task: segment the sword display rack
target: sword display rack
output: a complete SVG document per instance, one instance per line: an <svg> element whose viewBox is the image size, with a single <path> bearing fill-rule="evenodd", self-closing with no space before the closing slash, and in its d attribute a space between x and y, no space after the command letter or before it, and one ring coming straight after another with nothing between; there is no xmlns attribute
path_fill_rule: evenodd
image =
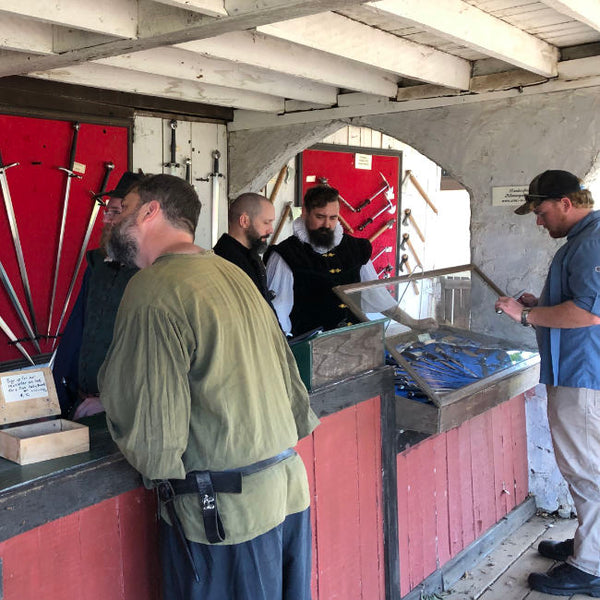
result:
<svg viewBox="0 0 600 600"><path fill-rule="evenodd" d="M7 366L47 362L65 325L83 274L83 263L87 249L97 247L101 226L98 216L101 205L96 196L112 187L128 165L128 128L124 127L0 115L0 129L3 133L0 149L0 245L2 252L0 263L0 371Z"/></svg>
<svg viewBox="0 0 600 600"><path fill-rule="evenodd" d="M372 252L371 259L379 278L387 278L398 273L399 262L398 239L399 222L401 218L398 214L401 202L399 194L401 166L401 153L381 150L381 154L375 151L365 159L364 149L329 145L320 145L303 152L302 157L302 194L313 185L324 184L332 186L340 192L340 222L346 233L371 240Z"/></svg>

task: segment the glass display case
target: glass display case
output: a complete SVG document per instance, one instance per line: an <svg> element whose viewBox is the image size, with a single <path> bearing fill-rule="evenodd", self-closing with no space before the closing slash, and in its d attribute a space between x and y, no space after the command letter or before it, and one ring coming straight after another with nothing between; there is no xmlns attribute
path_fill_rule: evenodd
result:
<svg viewBox="0 0 600 600"><path fill-rule="evenodd" d="M477 414L528 389L537 383L539 360L533 331L494 311L494 304L498 296L507 294L474 265L464 266L336 287L336 293L364 322L388 317L384 336L387 362L394 366L398 409L397 422L400 427L428 433L444 431Z"/></svg>

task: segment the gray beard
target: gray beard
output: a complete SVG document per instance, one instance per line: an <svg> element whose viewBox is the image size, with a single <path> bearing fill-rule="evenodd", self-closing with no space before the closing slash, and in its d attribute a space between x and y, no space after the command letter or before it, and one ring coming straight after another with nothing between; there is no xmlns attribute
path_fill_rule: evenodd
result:
<svg viewBox="0 0 600 600"><path fill-rule="evenodd" d="M136 242L127 231L121 231L121 226L113 226L108 237L106 244L107 255L113 260L127 267L136 267L136 260L139 249Z"/></svg>
<svg viewBox="0 0 600 600"><path fill-rule="evenodd" d="M255 251L257 254L261 254L265 252L268 246L268 245L267 241L260 238L257 239L252 241L251 244L251 250Z"/></svg>

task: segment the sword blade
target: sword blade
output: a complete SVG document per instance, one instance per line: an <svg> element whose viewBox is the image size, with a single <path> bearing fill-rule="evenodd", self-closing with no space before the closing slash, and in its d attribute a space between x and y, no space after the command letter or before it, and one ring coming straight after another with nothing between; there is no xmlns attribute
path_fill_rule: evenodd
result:
<svg viewBox="0 0 600 600"><path fill-rule="evenodd" d="M12 304L16 311L28 335L31 339L37 351L41 354L41 350L39 343L28 319L5 269L1 261L0 262L0 278L10 299Z"/></svg>
<svg viewBox="0 0 600 600"><path fill-rule="evenodd" d="M0 168L0 186L3 196L16 255L18 266L28 308L33 326L34 335L31 337L36 338L38 329L35 314L31 292L26 266L19 235L18 228L11 197L6 174L6 170L11 166L15 166L19 163L13 163L15 164ZM0 164L3 164L1 154L0 156Z"/></svg>
<svg viewBox="0 0 600 600"><path fill-rule="evenodd" d="M215 150L212 154L213 160L213 173L211 174L212 180L212 196L211 219L211 247L214 247L218 240L219 210L219 178L221 175L219 172L219 160L221 155L219 151Z"/></svg>
<svg viewBox="0 0 600 600"><path fill-rule="evenodd" d="M33 365L35 365L33 360L23 347L17 340L17 338L11 329L4 320L0 316L0 329L2 329L9 339L13 342L15 346L28 361Z"/></svg>
<svg viewBox="0 0 600 600"><path fill-rule="evenodd" d="M59 334L61 325L62 325L77 278L91 235L99 211L100 205L98 201L94 201L94 206L91 213L87 228L77 260L69 286L61 313L58 324L56 329L55 336ZM57 337L55 337L53 341L52 348L54 347Z"/></svg>
<svg viewBox="0 0 600 600"><path fill-rule="evenodd" d="M56 258L50 304L48 319L48 328L47 335L50 336L51 326L55 300L58 277L60 266L65 227L71 184L71 176L67 171L67 179L63 201L63 207Z"/></svg>
<svg viewBox="0 0 600 600"><path fill-rule="evenodd" d="M70 283L61 313L58 325L56 329L56 336L59 334L68 306L77 278L96 220L99 210L102 205L101 201L101 197L106 191L109 177L111 172L114 167L114 163L110 162L105 164L105 173L97 199L94 199L94 203L87 227ZM57 338L55 337L53 341L52 348L54 348Z"/></svg>
<svg viewBox="0 0 600 600"><path fill-rule="evenodd" d="M66 173L67 178L63 200L63 207L55 267L48 320L48 326L47 335L50 336L51 327L57 283L62 252L62 247L70 192L71 184L71 179L78 176L73 171L75 160L80 124L79 122L73 123L73 133L70 150L69 161L69 168L58 168Z"/></svg>

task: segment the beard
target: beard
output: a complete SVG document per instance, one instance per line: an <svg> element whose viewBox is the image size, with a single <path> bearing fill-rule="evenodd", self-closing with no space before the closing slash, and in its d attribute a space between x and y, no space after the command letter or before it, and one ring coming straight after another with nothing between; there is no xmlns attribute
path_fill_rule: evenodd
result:
<svg viewBox="0 0 600 600"><path fill-rule="evenodd" d="M102 227L99 243L99 247L107 254L107 245L111 234L112 224L106 224Z"/></svg>
<svg viewBox="0 0 600 600"><path fill-rule="evenodd" d="M312 230L307 229L308 236L310 241L316 246L323 247L329 247L332 245L334 237L334 230L324 227Z"/></svg>
<svg viewBox="0 0 600 600"><path fill-rule="evenodd" d="M250 249L260 254L261 254L267 249L268 245L268 235L260 236L256 229L252 225L251 224L246 233L247 240L250 244Z"/></svg>
<svg viewBox="0 0 600 600"><path fill-rule="evenodd" d="M139 250L139 246L130 231L132 219L128 218L120 223L112 226L108 229L106 242L105 246L107 254L111 259L127 267L133 267L137 266L136 261Z"/></svg>
<svg viewBox="0 0 600 600"><path fill-rule="evenodd" d="M251 245L250 249L256 253L261 254L265 252L268 246L267 240L269 236L265 236L251 240Z"/></svg>

